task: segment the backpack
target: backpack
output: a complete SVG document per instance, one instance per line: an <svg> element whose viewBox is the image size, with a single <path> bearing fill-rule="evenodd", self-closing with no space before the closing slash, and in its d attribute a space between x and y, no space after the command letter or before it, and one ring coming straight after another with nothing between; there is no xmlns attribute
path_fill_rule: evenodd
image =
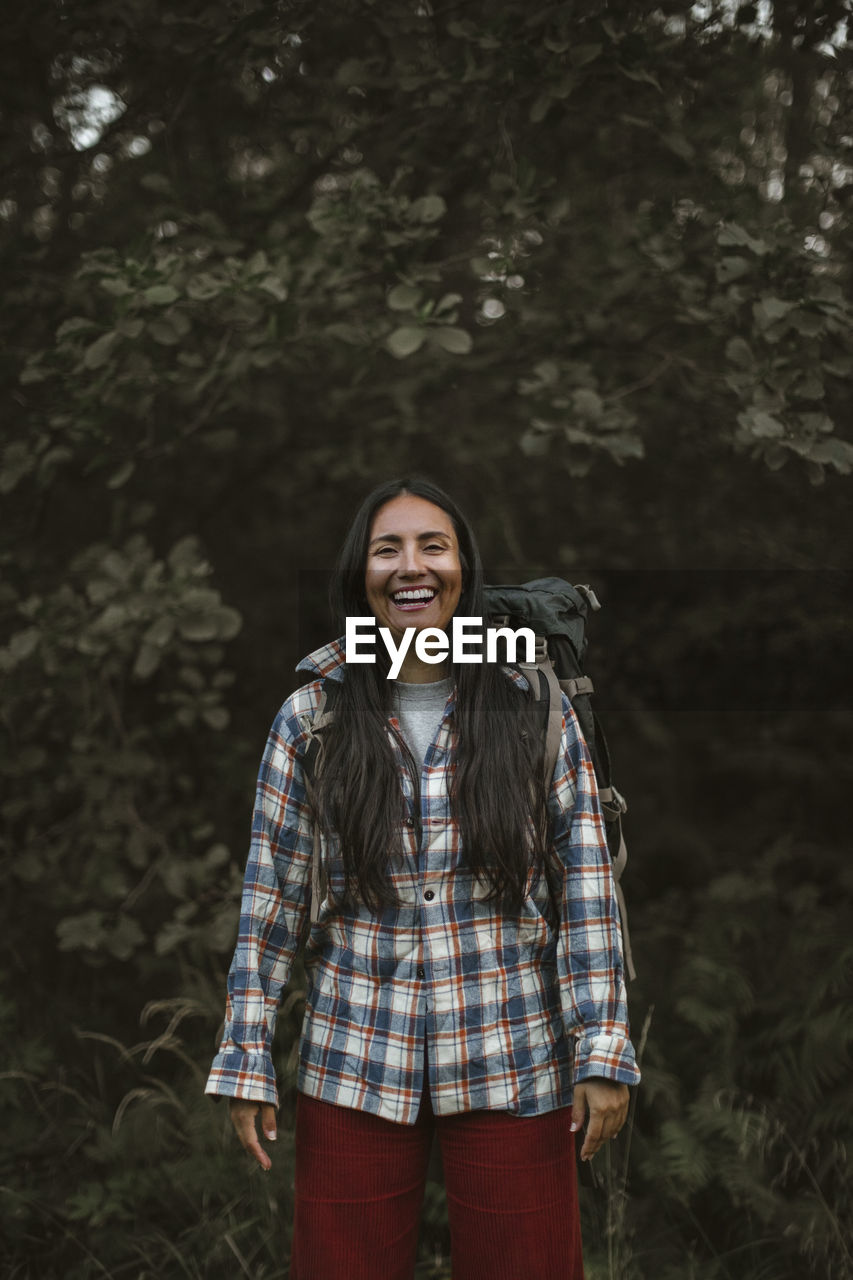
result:
<svg viewBox="0 0 853 1280"><path fill-rule="evenodd" d="M562 693L566 693L576 714L593 763L609 849L621 921L626 975L635 978L624 896L619 882L628 857L620 823L627 803L612 783L609 754L603 733L590 704L593 684L582 668L587 646L586 625L588 614L602 607L590 586L574 586L554 576L516 586L486 586L485 595L487 621L491 626L530 627L536 636L535 662L515 664L529 680L535 706L534 712L544 737L543 763L546 785L550 784L559 753L562 718ZM323 731L333 720L337 684L326 680L314 715L302 721L309 739L302 768L309 800L321 765ZM316 920L324 890L319 827L315 823L312 868L311 921Z"/></svg>
<svg viewBox="0 0 853 1280"><path fill-rule="evenodd" d="M592 760L605 827L621 920L626 976L636 978L628 928L626 905L620 881L628 858L621 821L628 805L612 782L610 757L605 737L591 704L594 683L584 670L587 641L586 627L589 614L602 608L593 590L587 585L573 586L561 578L547 577L519 585L486 586L485 595L489 623L494 626L531 627L536 637L535 663L516 663L529 680L535 701L539 708L544 738L544 769L546 785L550 783L559 753L562 715L561 692L566 694L577 717Z"/></svg>

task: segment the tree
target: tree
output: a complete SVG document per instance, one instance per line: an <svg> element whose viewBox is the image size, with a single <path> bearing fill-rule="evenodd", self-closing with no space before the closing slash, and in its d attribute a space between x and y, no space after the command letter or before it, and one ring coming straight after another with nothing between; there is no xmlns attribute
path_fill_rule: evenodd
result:
<svg viewBox="0 0 853 1280"><path fill-rule="evenodd" d="M208 1158L192 1166L192 1205L182 1217L162 1187L103 1172L112 1118L119 1112L129 1161L134 1143L160 1156L144 1117L165 1106L184 1143L209 1121L175 1104L196 1095L177 1030L214 1020L240 879L245 803L260 739L306 636L323 637L316 578L331 563L353 495L381 476L421 468L448 485L470 511L495 569L589 571L612 583L601 643L620 743L639 802L639 897L665 916L644 940L658 979L648 1053L652 1079L695 991L677 1114L659 1110L669 1085L650 1090L637 1206L678 1178L685 1131L711 1173L690 1185L651 1275L680 1264L696 1230L696 1275L717 1274L712 1254L737 1247L720 1222L761 1201L771 1242L749 1264L843 1266L844 1252L825 1214L781 1241L778 1148L738 1191L730 1175L729 1137L707 1128L715 1089L729 1089L730 1114L769 1124L796 1075L735 1098L744 1062L703 1060L720 1012L699 979L723 966L702 894L727 892L744 843L764 856L758 882L788 889L789 854L767 852L787 783L778 762L821 733L837 754L849 740L849 715L823 706L818 734L797 707L764 709L748 730L762 746L741 767L768 803L736 838L712 811L700 837L689 812L671 816L661 780L675 770L690 795L708 775L726 779L726 720L715 704L684 720L649 670L692 689L698 659L733 651L758 678L794 667L811 650L841 683L847 608L832 579L782 579L777 570L847 569L850 353L850 3L701 4L325 3L58 4L41 0L8 20L0 65L6 98L0 147L0 247L4 276L4 528L5 824L12 990L44 1004L44 1028L8 1011L14 1069L55 1104L45 1128L11 1084L20 1257L42 1236L41 1268L89 1274L73 1223L85 1224L94 1256L111 1266L129 1257L115 1229L141 1196L171 1240L198 1241ZM82 1196L53 1219L39 1192L44 1132L66 1152L89 1132ZM831 835L822 831L812 849L811 929L827 932L834 895L850 900ZM769 1053L776 997L766 992L728 1016L727 1033ZM127 1056L61 1030L72 1007L76 1027L129 1044L145 1001L170 1029ZM784 910L756 943L727 935L725 963L748 975L757 945L784 946ZM846 1049L829 1011L832 983L810 1004L808 1044ZM775 571L729 610L733 578L696 579L695 569ZM661 978L673 934L685 918L697 924L681 977ZM153 1231L133 1237L137 1255L162 1271L169 1248ZM221 1268L235 1224L223 1207L206 1266ZM79 1106L59 1103L61 1058L73 1061ZM797 1152L826 1139L826 1116L792 1135ZM847 1185L833 1164L825 1202L841 1206ZM832 778L811 783L816 806L831 806ZM681 573L636 589L638 569ZM51 1173L54 1205L70 1190L62 1167ZM200 1030L190 1037L196 1063L208 1052ZM804 707L814 693L805 677L793 684ZM806 838L798 815L790 858ZM97 1082L108 1061L116 1087Z"/></svg>

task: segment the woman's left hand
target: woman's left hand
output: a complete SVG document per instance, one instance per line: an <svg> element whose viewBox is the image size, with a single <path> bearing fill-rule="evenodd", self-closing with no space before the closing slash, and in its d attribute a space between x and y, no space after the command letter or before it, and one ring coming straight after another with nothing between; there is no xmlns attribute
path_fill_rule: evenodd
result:
<svg viewBox="0 0 853 1280"><path fill-rule="evenodd" d="M617 1136L626 1121L629 1102L629 1091L626 1085L605 1079L594 1078L585 1080L575 1085L572 1112L572 1131L581 1129L588 1114L588 1120L585 1139L581 1152L581 1160L589 1160L606 1141Z"/></svg>

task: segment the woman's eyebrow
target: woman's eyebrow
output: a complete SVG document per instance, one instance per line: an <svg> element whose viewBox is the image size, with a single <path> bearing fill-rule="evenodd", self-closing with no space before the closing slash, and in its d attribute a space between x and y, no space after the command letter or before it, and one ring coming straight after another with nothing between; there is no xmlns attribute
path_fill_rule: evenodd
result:
<svg viewBox="0 0 853 1280"><path fill-rule="evenodd" d="M427 541L438 538L449 540L451 535L444 531L427 531L416 535L418 541ZM382 542L398 544L402 544L403 539L399 534L388 534L375 536L368 545L373 546L375 543Z"/></svg>

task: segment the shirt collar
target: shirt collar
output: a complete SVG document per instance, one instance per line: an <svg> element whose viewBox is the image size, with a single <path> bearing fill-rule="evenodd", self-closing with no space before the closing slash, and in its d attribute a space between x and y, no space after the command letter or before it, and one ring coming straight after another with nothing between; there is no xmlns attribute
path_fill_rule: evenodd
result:
<svg viewBox="0 0 853 1280"><path fill-rule="evenodd" d="M339 681L343 679L345 664L345 648L344 637L340 637L315 650L300 661L295 670L300 671L309 671L321 678L329 677Z"/></svg>

